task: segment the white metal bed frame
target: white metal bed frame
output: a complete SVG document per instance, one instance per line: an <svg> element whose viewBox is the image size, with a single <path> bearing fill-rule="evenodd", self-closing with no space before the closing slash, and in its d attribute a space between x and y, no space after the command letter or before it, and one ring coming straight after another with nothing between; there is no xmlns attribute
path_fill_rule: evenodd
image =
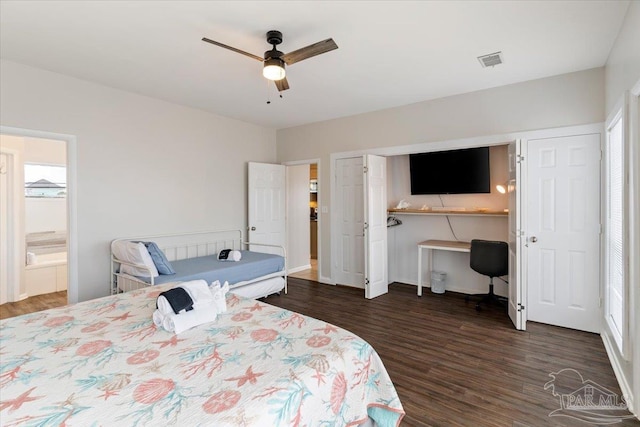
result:
<svg viewBox="0 0 640 427"><path fill-rule="evenodd" d="M231 230L219 230L134 237L114 239L111 243L110 290L111 294L130 291L154 285L154 279L149 268L143 265L134 264L117 259L113 253L113 245L120 241L154 241L164 253L169 261L175 261L204 256L217 255L221 249L230 249L239 250L245 248L257 247L274 248L284 259L284 265L283 270L246 281L238 282L230 287L234 289L278 277L284 277L284 292L287 293L287 264L285 247L278 245L248 242L242 241L242 230L238 229ZM150 283L131 275L119 272L121 265L126 265L140 269L147 270Z"/></svg>

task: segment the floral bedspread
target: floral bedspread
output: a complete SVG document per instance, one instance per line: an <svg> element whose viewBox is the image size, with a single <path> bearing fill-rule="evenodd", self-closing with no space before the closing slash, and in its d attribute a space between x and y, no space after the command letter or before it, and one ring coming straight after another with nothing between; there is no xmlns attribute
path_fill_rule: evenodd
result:
<svg viewBox="0 0 640 427"><path fill-rule="evenodd" d="M151 321L157 295L170 285L135 291L0 321L0 423L4 426L118 426L167 425L194 426L351 426L364 422L368 415L381 426L398 426L404 413L394 387L379 357L369 344L354 334L327 323L264 303L227 294L228 311L218 316L217 320L176 335L157 329Z"/></svg>

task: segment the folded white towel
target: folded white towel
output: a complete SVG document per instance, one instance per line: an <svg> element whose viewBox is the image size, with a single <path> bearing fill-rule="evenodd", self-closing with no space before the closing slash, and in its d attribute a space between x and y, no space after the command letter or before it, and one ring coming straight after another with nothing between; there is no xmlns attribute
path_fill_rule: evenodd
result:
<svg viewBox="0 0 640 427"><path fill-rule="evenodd" d="M208 286L206 280L192 280L194 281L181 282L179 286L186 290L191 297L193 301L193 308L194 310L204 306L210 306L213 302L213 295Z"/></svg>
<svg viewBox="0 0 640 427"><path fill-rule="evenodd" d="M242 255L240 251L238 250L225 249L219 252L218 259L220 261L231 261L236 262L241 260Z"/></svg>
<svg viewBox="0 0 640 427"><path fill-rule="evenodd" d="M218 313L223 313L227 311L226 302L226 295L229 290L229 284L226 280L222 286L218 280L217 280L211 284L209 288L213 296L214 305L215 305Z"/></svg>
<svg viewBox="0 0 640 427"><path fill-rule="evenodd" d="M193 301L193 308L194 310L200 307L211 305L213 302L213 296L205 280L194 280L180 283L178 287L184 288ZM159 296L157 299L157 307L161 314L164 315L175 314L168 300L163 296ZM187 310L181 310L180 313L185 313Z"/></svg>
<svg viewBox="0 0 640 427"><path fill-rule="evenodd" d="M167 331L177 334L197 326L215 321L217 316L216 308L214 304L207 306L203 306L185 313L177 314L170 314L163 317L162 327Z"/></svg>

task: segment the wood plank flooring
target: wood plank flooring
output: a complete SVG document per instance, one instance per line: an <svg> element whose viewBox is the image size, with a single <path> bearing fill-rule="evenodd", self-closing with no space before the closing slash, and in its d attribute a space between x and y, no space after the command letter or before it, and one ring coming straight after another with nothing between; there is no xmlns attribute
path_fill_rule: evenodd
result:
<svg viewBox="0 0 640 427"><path fill-rule="evenodd" d="M290 274L289 277L294 277L294 278L310 280L314 281L318 281L318 276L317 259L310 259L311 268L294 273Z"/></svg>
<svg viewBox="0 0 640 427"><path fill-rule="evenodd" d="M67 291L61 291L52 293L33 296L21 301L7 303L0 305L0 319L2 319L44 310L67 305Z"/></svg>
<svg viewBox="0 0 640 427"><path fill-rule="evenodd" d="M559 400L543 387L551 378L549 374L565 368L575 368L585 380L591 380L619 395L620 390L605 352L601 339L598 335L529 322L525 332L515 330L504 312L497 308L488 308L476 313L473 303L465 303L463 295L452 293L437 295L427 291L422 298L416 296L414 285L392 284L389 293L373 300L364 299L362 290L346 287L322 285L315 282L289 277L289 294L265 298L266 302L320 319L349 330L367 340L380 355L395 385L406 413L402 426L511 426L515 427L552 426L584 426L594 425L564 417L548 417L551 412L560 408ZM19 302L0 305L0 319L67 304L66 291L29 298ZM640 426L640 421L628 419L613 426ZM581 385L575 382L569 390L577 390Z"/></svg>
<svg viewBox="0 0 640 427"><path fill-rule="evenodd" d="M551 378L549 374L569 367L577 370L585 380L591 380L619 395L620 391L600 337L594 334L529 322L526 332L516 331L505 313L497 307L476 312L474 303L465 303L463 295L452 293L437 295L428 292L417 298L414 285L392 284L389 293L373 300L365 300L361 289L329 286L289 277L289 294L265 298L267 303L296 311L345 328L367 340L380 355L395 385L406 413L402 426L583 426L593 425L565 417L548 417L551 412L560 408L559 398L543 388ZM640 426L640 421L629 419L614 426ZM570 392L581 387L580 382L571 385Z"/></svg>

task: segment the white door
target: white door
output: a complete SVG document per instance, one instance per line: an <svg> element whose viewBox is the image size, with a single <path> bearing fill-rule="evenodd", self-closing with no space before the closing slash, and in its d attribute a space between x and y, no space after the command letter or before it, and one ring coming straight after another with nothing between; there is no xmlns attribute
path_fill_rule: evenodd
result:
<svg viewBox="0 0 640 427"><path fill-rule="evenodd" d="M388 292L387 247L387 207L386 188L387 184L386 173L386 158L372 155L364 155L364 192L365 242L364 246L365 256L365 297L371 299Z"/></svg>
<svg viewBox="0 0 640 427"><path fill-rule="evenodd" d="M249 213L248 224L249 228L248 241L252 243L259 243L286 246L285 212L285 199L286 183L285 176L286 168L282 165L249 162L248 169L248 209ZM251 250L268 253L281 253L275 248L267 248L259 246L252 246Z"/></svg>
<svg viewBox="0 0 640 427"><path fill-rule="evenodd" d="M8 242L9 236L9 223L8 219L9 215L8 196L9 189L8 180L8 160L6 154L0 154L0 305L9 301L8 296L9 275L8 270L9 265L8 260L8 252L9 246Z"/></svg>
<svg viewBox="0 0 640 427"><path fill-rule="evenodd" d="M508 164L509 180L507 185L509 213L508 218L509 269L508 302L508 314L517 330L526 330L526 319L523 313L525 305L522 300L524 294L522 288L523 283L520 279L521 267L521 250L520 252L521 239L520 212L521 214L519 184L521 173L520 163L521 153L521 140L516 140L508 145Z"/></svg>
<svg viewBox="0 0 640 427"><path fill-rule="evenodd" d="M364 288L364 198L363 175L363 157L336 159L336 199L337 203L335 217L339 235L338 241L334 243L335 252L333 274L336 283L360 288Z"/></svg>
<svg viewBox="0 0 640 427"><path fill-rule="evenodd" d="M600 134L529 140L525 158L527 171L526 213L527 219L525 227L527 260L527 320L592 332L600 332L599 288L600 268L599 240L600 226Z"/></svg>

